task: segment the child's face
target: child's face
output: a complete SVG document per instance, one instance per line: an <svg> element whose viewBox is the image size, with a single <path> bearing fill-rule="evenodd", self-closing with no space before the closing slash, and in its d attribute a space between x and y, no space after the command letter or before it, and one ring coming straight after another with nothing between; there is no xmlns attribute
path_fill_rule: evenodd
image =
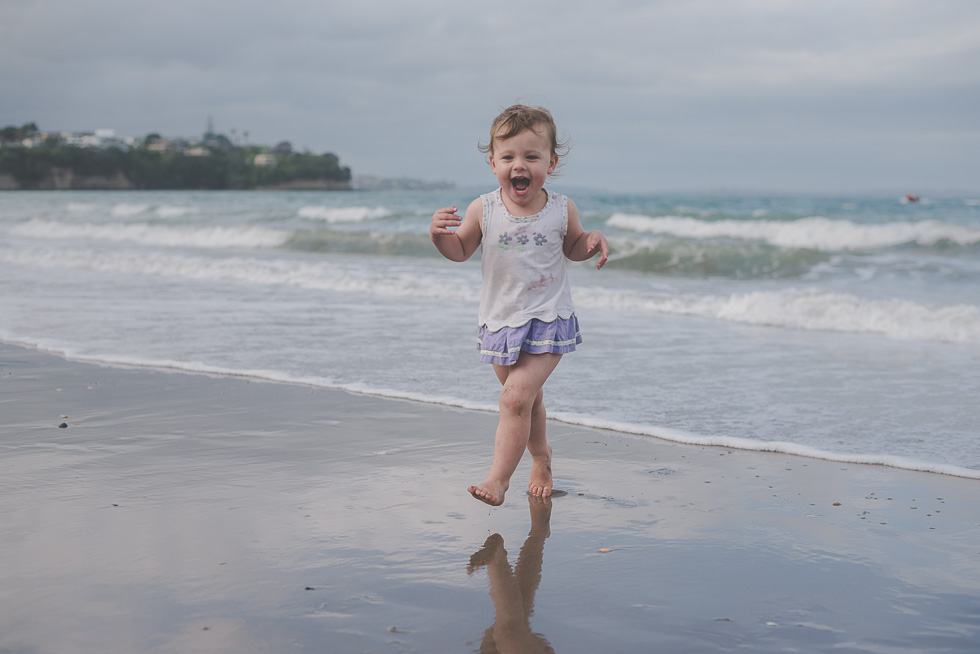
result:
<svg viewBox="0 0 980 654"><path fill-rule="evenodd" d="M545 135L545 129L538 131L526 130L508 139L493 138L493 152L490 156L491 167L501 187L508 209L515 208L524 209L534 213L543 208L541 192L549 174L553 172L558 162L558 156L552 153L549 139Z"/></svg>

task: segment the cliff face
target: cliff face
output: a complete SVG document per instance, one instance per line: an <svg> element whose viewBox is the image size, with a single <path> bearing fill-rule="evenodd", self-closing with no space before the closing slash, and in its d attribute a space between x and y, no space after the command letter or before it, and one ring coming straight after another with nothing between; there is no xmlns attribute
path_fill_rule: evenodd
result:
<svg viewBox="0 0 980 654"><path fill-rule="evenodd" d="M114 176L84 175L79 175L69 168L52 168L45 177L35 184L30 185L29 189L36 190L130 190L136 187L119 171ZM26 187L18 182L12 174L0 173L0 190L22 190Z"/></svg>
<svg viewBox="0 0 980 654"><path fill-rule="evenodd" d="M56 190L127 190L135 188L132 184L121 172L117 172L112 176L88 176L76 174L73 170L66 168L53 168L51 173L40 188Z"/></svg>

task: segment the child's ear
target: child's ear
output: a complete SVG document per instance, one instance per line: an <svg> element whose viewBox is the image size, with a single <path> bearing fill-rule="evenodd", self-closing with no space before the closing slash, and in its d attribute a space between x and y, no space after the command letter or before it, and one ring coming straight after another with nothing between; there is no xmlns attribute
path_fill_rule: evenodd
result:
<svg viewBox="0 0 980 654"><path fill-rule="evenodd" d="M552 174L555 170L557 166L558 162L558 154L552 154L551 157L550 165L548 170L548 174Z"/></svg>

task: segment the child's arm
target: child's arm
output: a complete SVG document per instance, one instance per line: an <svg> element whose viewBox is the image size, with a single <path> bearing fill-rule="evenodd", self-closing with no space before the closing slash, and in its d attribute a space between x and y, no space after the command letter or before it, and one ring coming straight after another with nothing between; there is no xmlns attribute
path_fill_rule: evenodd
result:
<svg viewBox="0 0 980 654"><path fill-rule="evenodd" d="M453 261L460 262L468 260L479 246L482 239L482 229L483 207L482 202L478 197L468 207L463 218L455 214L457 207L447 207L436 211L433 216L429 231L431 240L442 255Z"/></svg>
<svg viewBox="0 0 980 654"><path fill-rule="evenodd" d="M575 204L569 198L568 203L568 222L566 234L563 243L563 250L566 257L574 261L585 261L593 256L599 251L601 254L596 266L600 270L608 259L609 251L607 239L600 231L596 230L589 232L585 232L580 222L578 210Z"/></svg>

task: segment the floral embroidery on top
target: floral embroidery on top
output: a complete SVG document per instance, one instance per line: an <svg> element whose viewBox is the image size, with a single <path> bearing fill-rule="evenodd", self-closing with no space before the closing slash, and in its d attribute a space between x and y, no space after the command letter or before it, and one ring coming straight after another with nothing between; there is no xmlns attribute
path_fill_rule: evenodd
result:
<svg viewBox="0 0 980 654"><path fill-rule="evenodd" d="M512 246L518 252L524 252L524 246L531 242L531 236L527 234L519 227L516 234L511 234L508 232L502 232L497 238L497 247L503 250L509 250ZM535 246L541 247L548 242L548 237L539 232L533 232ZM512 244L511 241L517 241Z"/></svg>
<svg viewBox="0 0 980 654"><path fill-rule="evenodd" d="M511 248L511 241L516 241L515 248L517 251L521 252L525 251L525 246L530 242L530 237L525 233L521 232L511 236L508 232L504 232L498 236L498 247L505 251ZM536 244L540 245L539 238L544 238L539 235L535 235Z"/></svg>

